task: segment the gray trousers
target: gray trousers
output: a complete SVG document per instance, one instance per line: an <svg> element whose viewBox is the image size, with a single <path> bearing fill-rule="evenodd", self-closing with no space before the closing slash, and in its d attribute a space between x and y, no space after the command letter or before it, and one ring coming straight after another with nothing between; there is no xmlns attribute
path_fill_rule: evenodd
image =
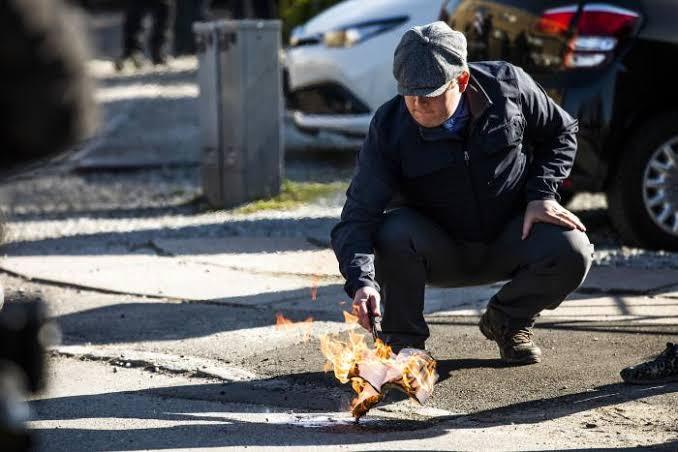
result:
<svg viewBox="0 0 678 452"><path fill-rule="evenodd" d="M466 242L457 240L450 236L436 223L411 208L401 208L389 211L376 235L375 263L376 279L381 284L382 307L382 339L396 349L407 346L423 348L430 332L423 315L425 286L456 287L476 285L505 280L510 280L491 299L488 306L501 311L510 327L532 326L536 318L543 309L554 309L582 283L592 263L593 247L584 232L545 223L534 224L528 237L521 241L523 216L519 215L510 221L498 237L491 243Z"/></svg>

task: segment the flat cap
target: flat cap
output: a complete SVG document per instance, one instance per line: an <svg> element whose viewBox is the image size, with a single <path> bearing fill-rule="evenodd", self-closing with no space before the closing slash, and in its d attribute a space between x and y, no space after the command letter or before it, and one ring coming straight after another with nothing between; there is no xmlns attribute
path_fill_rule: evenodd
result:
<svg viewBox="0 0 678 452"><path fill-rule="evenodd" d="M405 32L394 52L393 73L398 85L398 93L402 95L434 97L442 94L453 79L459 68L466 66L467 50L467 44L465 36L461 32L453 30L444 22L438 21L426 25L414 27Z"/></svg>

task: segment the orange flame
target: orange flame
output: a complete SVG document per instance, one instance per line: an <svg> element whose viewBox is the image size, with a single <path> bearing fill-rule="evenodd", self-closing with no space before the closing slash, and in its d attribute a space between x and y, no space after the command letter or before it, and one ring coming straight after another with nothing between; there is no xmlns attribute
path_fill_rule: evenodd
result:
<svg viewBox="0 0 678 452"><path fill-rule="evenodd" d="M316 275L314 275L312 280L311 287L311 300L316 302L317 298L318 289L319 281L319 277Z"/></svg>
<svg viewBox="0 0 678 452"><path fill-rule="evenodd" d="M395 355L389 346L379 340L375 341L374 348L370 348L366 343L363 335L349 331L347 341L328 335L320 336L320 348L327 361L325 365L325 371L333 370L335 377L342 383L350 382L356 395L351 404L351 411L356 418L363 416L373 406L383 398L382 387L389 385L400 388L411 398L421 403L431 392L438 377L435 367L435 362L422 353L401 354ZM343 312L347 321L353 321L353 315Z"/></svg>
<svg viewBox="0 0 678 452"><path fill-rule="evenodd" d="M312 328L313 318L309 316L306 320L296 322L292 320L287 318L279 311L276 315L276 323L275 321L276 330L287 330L302 329L304 332L304 340L308 340L310 337Z"/></svg>
<svg viewBox="0 0 678 452"><path fill-rule="evenodd" d="M359 320L358 316L355 315L347 312L348 311L342 311L344 316L344 319L345 323L353 324L357 324Z"/></svg>

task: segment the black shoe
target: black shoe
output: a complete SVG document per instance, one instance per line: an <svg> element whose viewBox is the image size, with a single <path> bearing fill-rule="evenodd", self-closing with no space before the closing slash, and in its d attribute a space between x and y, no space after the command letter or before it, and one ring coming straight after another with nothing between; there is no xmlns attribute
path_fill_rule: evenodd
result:
<svg viewBox="0 0 678 452"><path fill-rule="evenodd" d="M154 53L152 56L151 60L153 65L156 66L167 66L169 62L169 57L165 54L159 53Z"/></svg>
<svg viewBox="0 0 678 452"><path fill-rule="evenodd" d="M145 64L145 58L142 52L138 51L132 51L134 52L124 54L119 58L115 60L114 65L115 69L119 72L123 70L127 64L131 64L137 70L142 68Z"/></svg>
<svg viewBox="0 0 678 452"><path fill-rule="evenodd" d="M622 370L620 374L624 382L634 384L660 384L678 381L678 344L667 343L666 348L661 354L654 359L637 365L628 367Z"/></svg>
<svg viewBox="0 0 678 452"><path fill-rule="evenodd" d="M495 341L498 344L501 358L507 363L512 364L532 364L540 362L542 353L540 349L533 341L533 334L530 327L509 327L508 319L500 312L490 307L482 316L479 323L480 330L487 339Z"/></svg>

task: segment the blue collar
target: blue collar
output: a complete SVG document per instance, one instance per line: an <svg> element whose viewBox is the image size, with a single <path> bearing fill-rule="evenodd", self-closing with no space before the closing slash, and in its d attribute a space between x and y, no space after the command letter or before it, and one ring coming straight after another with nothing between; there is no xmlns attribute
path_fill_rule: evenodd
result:
<svg viewBox="0 0 678 452"><path fill-rule="evenodd" d="M464 138L466 129L470 118L470 114L465 93L461 98L460 102L452 116L445 121L440 126L432 128L419 127L420 136L427 141L434 141L446 139L455 139L459 140Z"/></svg>

